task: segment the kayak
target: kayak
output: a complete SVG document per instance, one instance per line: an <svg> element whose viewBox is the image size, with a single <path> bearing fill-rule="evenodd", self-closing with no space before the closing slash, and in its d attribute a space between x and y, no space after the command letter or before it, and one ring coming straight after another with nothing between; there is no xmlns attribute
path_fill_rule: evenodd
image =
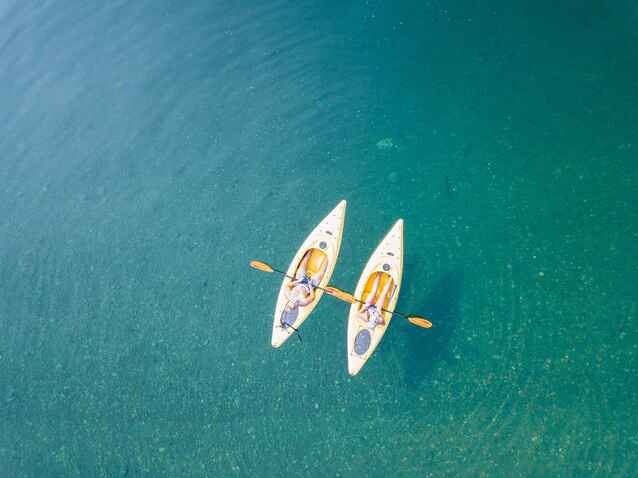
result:
<svg viewBox="0 0 638 478"><path fill-rule="evenodd" d="M295 277L301 263L308 252L309 256L306 265L307 270L306 275L311 277L325 267L325 271L317 286L324 288L328 283L335 267L341 244L347 202L343 199L314 229L305 240L293 258L285 274L290 277ZM321 299L323 291L318 288L314 289L315 295L314 300L305 306L299 306L287 311L286 306L293 299L291 291L288 286L292 281L287 276L282 282L275 309L272 333L272 346L278 348L296 331L308 317Z"/></svg>
<svg viewBox="0 0 638 478"><path fill-rule="evenodd" d="M403 220L399 219L390 230L375 250L369 259L360 277L355 290L354 297L359 300L365 302L373 289L375 280L378 280L378 286L373 302L379 297L389 281L388 291L383 308L389 312L380 312L385 324L370 325L368 321L362 318L358 313L364 305L359 302L354 302L351 306L349 314L347 338L348 370L350 375L356 375L373 353L383 337L388 327L398 299L401 284L403 267Z"/></svg>

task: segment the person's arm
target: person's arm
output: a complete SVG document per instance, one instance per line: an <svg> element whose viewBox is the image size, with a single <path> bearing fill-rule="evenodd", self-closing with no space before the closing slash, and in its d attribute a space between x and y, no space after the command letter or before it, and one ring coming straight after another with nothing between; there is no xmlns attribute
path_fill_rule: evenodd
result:
<svg viewBox="0 0 638 478"><path fill-rule="evenodd" d="M383 311L382 307L381 309L378 310L379 314L378 315L379 321L379 325L386 325L385 314Z"/></svg>
<svg viewBox="0 0 638 478"><path fill-rule="evenodd" d="M366 316L368 315L366 311L367 310L365 307L361 309L356 311L356 316L361 320L365 322L367 322L368 317Z"/></svg>
<svg viewBox="0 0 638 478"><path fill-rule="evenodd" d="M301 299L298 301L298 305L301 306L305 306L309 304L313 301L315 297L315 293L313 289L309 295L304 299Z"/></svg>
<svg viewBox="0 0 638 478"><path fill-rule="evenodd" d="M291 279L289 283L287 285L290 290L302 282L302 279Z"/></svg>

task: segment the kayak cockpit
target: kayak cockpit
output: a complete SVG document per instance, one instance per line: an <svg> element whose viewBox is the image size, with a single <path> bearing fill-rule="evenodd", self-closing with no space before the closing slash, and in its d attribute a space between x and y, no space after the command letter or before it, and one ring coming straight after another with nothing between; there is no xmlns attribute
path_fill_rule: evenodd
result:
<svg viewBox="0 0 638 478"><path fill-rule="evenodd" d="M375 271L369 275L369 276L361 296L357 298L363 303L359 303L359 310L361 310L365 302L375 304L379 298L389 281L390 285L383 304L382 307L387 309L392 297L395 285L394 280L390 274L380 271ZM371 297L377 277L379 277L376 293Z"/></svg>
<svg viewBox="0 0 638 478"><path fill-rule="evenodd" d="M306 265L306 277L311 278L325 269L328 259L328 257L325 252L317 248L309 248L301 258L295 269L295 277L298 277L301 265L308 254L309 256Z"/></svg>

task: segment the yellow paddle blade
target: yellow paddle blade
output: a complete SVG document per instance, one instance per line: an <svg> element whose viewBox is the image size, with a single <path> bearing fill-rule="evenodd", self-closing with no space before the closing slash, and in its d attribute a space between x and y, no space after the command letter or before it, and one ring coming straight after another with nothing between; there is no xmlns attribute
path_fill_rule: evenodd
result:
<svg viewBox="0 0 638 478"><path fill-rule="evenodd" d="M416 316L411 316L407 318L409 322L420 327L426 328L430 328L432 327L432 323L428 320L422 317Z"/></svg>
<svg viewBox="0 0 638 478"><path fill-rule="evenodd" d="M354 297L352 295L337 288L332 286L326 286L324 290L329 294L339 299L350 303L354 303L355 301Z"/></svg>
<svg viewBox="0 0 638 478"><path fill-rule="evenodd" d="M255 269L260 270L264 272L273 272L273 268L269 265L263 262L255 260L254 260L250 262L250 267L254 268Z"/></svg>

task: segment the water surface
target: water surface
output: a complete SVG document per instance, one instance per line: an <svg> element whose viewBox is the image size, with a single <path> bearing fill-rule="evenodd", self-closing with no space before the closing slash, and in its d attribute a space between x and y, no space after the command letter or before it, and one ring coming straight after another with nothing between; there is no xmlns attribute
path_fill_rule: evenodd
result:
<svg viewBox="0 0 638 478"><path fill-rule="evenodd" d="M0 1L0 427L0 467L9 476L483 476L636 476L638 472L637 365L637 239L638 10L632 1L561 6L549 1L514 7L510 2L287 2L121 1L100 5L60 1ZM280 351L270 348L270 327L280 278L250 270L246 263L256 257L284 269L309 231L342 198L349 200L345 234L333 283L351 291L370 253L397 217L405 219L405 270L398 310L425 315L436 325L427 332L396 318L376 353L357 378L347 376L345 343L347 307L326 296L302 329L302 340L290 339Z"/></svg>

